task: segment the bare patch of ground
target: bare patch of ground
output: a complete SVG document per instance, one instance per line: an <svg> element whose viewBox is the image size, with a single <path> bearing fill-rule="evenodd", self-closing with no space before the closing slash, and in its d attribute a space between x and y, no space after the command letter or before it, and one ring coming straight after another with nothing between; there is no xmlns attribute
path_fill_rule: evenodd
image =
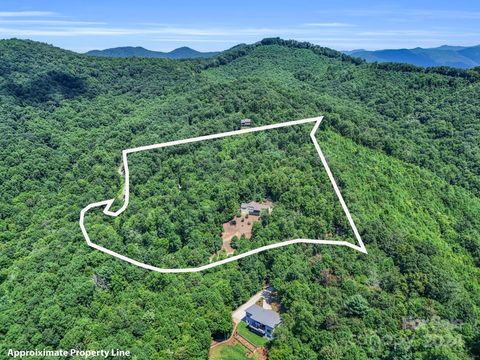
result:
<svg viewBox="0 0 480 360"><path fill-rule="evenodd" d="M260 220L260 216L243 214L239 217L235 216L233 220L223 224L223 228L222 239L223 240L222 249L225 250L228 255L233 254L234 250L231 246L231 241L234 236L236 236L239 238L243 235L248 239L252 238L252 233L253 223Z"/></svg>
<svg viewBox="0 0 480 360"><path fill-rule="evenodd" d="M227 256L231 255L236 251L231 245L231 241L235 235L239 239L242 235L249 240L252 236L253 224L261 220L261 217L258 215L249 214L245 212L241 211L241 216L236 216L231 220L223 224L222 241L222 246L220 250L216 253L210 256L209 260L210 262L216 257L223 253ZM273 206L273 202L269 199L268 199L260 204L269 206L267 209L269 213L272 211Z"/></svg>

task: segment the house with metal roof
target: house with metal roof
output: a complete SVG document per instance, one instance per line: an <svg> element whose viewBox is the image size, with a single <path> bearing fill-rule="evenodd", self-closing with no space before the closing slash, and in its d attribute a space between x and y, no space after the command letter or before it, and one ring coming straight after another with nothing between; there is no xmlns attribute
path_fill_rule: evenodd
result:
<svg viewBox="0 0 480 360"><path fill-rule="evenodd" d="M259 216L261 211L261 210L265 210L270 213L271 207L267 204L263 204L253 201L252 202L246 203L242 203L241 206L241 211L242 213L246 213L250 215L255 215Z"/></svg>
<svg viewBox="0 0 480 360"><path fill-rule="evenodd" d="M245 309L246 315L244 320L247 324L250 330L256 333L269 339L273 339L273 332L275 328L281 321L281 319L278 313L272 310L266 309L255 304Z"/></svg>

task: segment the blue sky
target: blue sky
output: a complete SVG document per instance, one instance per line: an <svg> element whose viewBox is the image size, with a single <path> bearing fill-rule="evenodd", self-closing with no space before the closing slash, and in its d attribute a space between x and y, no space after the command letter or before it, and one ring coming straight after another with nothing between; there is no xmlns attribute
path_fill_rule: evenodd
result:
<svg viewBox="0 0 480 360"><path fill-rule="evenodd" d="M370 0L366 1L337 0L333 1L278 0L274 1L248 0L237 1L137 0L133 1L91 0L74 1L64 0L1 0L0 5L0 38L27 38L50 43L60 47L82 52L89 50L120 46L142 46L154 50L168 51L181 46L187 46L204 51L225 49L242 42L251 43L266 37L278 36L287 39L303 40L341 50L364 48L368 49L430 47L446 44L453 45L480 45L480 2L460 0L452 1L413 1L409 0L400 2Z"/></svg>

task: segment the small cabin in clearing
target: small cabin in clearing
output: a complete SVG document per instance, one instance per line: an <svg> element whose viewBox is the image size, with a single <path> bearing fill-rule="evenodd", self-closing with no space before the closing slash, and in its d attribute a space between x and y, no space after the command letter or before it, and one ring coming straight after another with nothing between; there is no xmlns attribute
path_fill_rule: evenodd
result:
<svg viewBox="0 0 480 360"><path fill-rule="evenodd" d="M251 126L252 122L252 120L250 119L243 119L240 121L240 125L243 126Z"/></svg>
<svg viewBox="0 0 480 360"><path fill-rule="evenodd" d="M250 215L254 215L259 216L261 212L261 210L265 210L270 213L271 209L271 206L267 204L262 204L257 202L251 201L253 202L246 203L242 203L241 206L241 211L242 213L246 213Z"/></svg>

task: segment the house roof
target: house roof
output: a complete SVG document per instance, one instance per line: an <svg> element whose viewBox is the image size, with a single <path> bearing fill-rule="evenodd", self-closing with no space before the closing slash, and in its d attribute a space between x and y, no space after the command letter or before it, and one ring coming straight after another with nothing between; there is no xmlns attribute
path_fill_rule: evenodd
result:
<svg viewBox="0 0 480 360"><path fill-rule="evenodd" d="M241 203L241 208L250 208L254 210L259 211L263 209L270 209L270 206L265 204L262 204L257 202L251 201L253 202L245 203Z"/></svg>
<svg viewBox="0 0 480 360"><path fill-rule="evenodd" d="M245 312L251 314L252 319L260 323L268 326L273 328L281 322L280 315L276 312L271 310L265 309L255 304L246 309Z"/></svg>

